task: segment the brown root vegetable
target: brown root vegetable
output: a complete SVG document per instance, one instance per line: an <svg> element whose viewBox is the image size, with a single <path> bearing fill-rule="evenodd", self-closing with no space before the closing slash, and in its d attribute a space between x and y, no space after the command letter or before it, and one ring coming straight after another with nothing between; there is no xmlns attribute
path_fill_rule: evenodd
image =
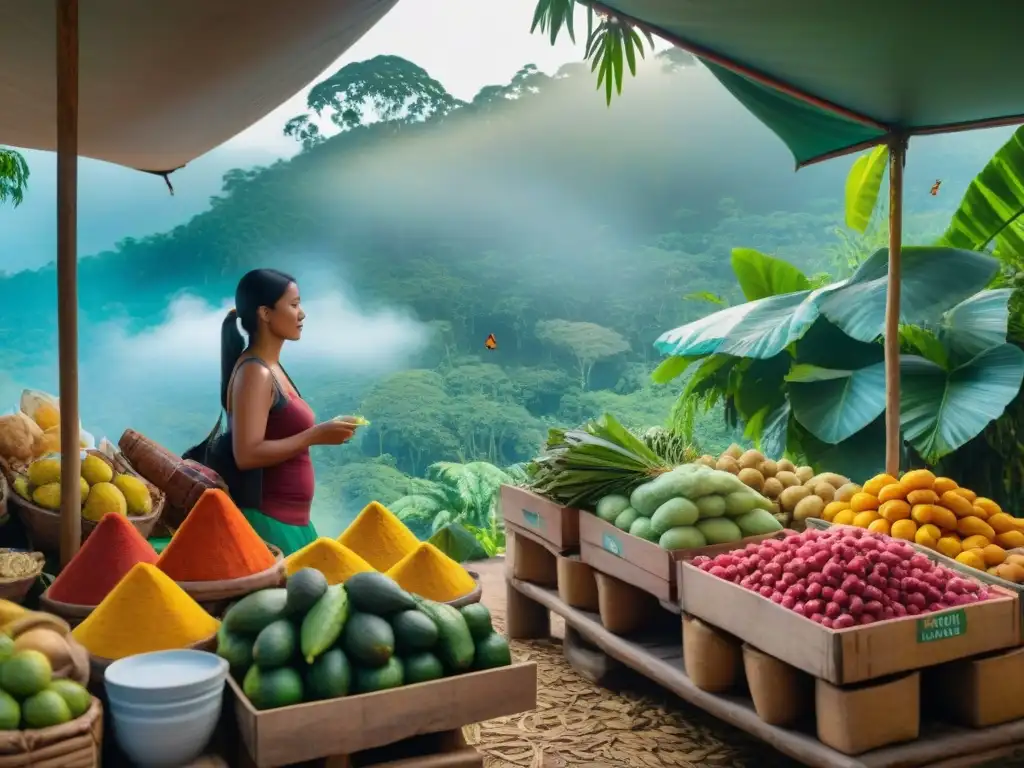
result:
<svg viewBox="0 0 1024 768"><path fill-rule="evenodd" d="M801 483L806 483L814 477L814 470L809 466L796 467L795 473Z"/></svg>
<svg viewBox="0 0 1024 768"><path fill-rule="evenodd" d="M842 476L835 473L825 472L814 476L805 481L805 485L809 483L812 488L821 483L827 483L836 489L850 482L848 478Z"/></svg>
<svg viewBox="0 0 1024 768"><path fill-rule="evenodd" d="M750 468L757 468L766 459L759 451L751 449L743 453L738 460L739 465L741 469Z"/></svg>
<svg viewBox="0 0 1024 768"><path fill-rule="evenodd" d="M849 502L853 495L861 491L861 486L853 482L847 483L837 488L833 498L834 501Z"/></svg>
<svg viewBox="0 0 1024 768"><path fill-rule="evenodd" d="M743 454L743 449L737 444L733 442L726 450L722 455L724 456L727 455L733 458L738 460Z"/></svg>
<svg viewBox="0 0 1024 768"><path fill-rule="evenodd" d="M739 480L752 489L760 493L764 486L765 479L757 469L749 468L744 468L739 471L738 476Z"/></svg>
<svg viewBox="0 0 1024 768"><path fill-rule="evenodd" d="M762 475L767 479L775 476L778 470L778 464L773 460L769 459L765 459L758 468Z"/></svg>
<svg viewBox="0 0 1024 768"><path fill-rule="evenodd" d="M735 475L738 475L740 468L737 461L733 456L723 454L716 463L715 468L718 470L728 472Z"/></svg>
<svg viewBox="0 0 1024 768"><path fill-rule="evenodd" d="M781 494L785 487L779 479L775 477L771 477L765 479L761 493L769 499L775 499Z"/></svg>
<svg viewBox="0 0 1024 768"><path fill-rule="evenodd" d="M826 482L818 482L813 488L813 494L822 499L826 504L834 499L836 490L833 486Z"/></svg>
<svg viewBox="0 0 1024 768"><path fill-rule="evenodd" d="M775 475L775 479L779 480L785 488L799 485L801 484L796 474L789 471L781 470Z"/></svg>
<svg viewBox="0 0 1024 768"><path fill-rule="evenodd" d="M705 454L698 458L695 462L707 466L712 469L716 468L717 460L713 456Z"/></svg>
<svg viewBox="0 0 1024 768"><path fill-rule="evenodd" d="M793 462L788 459L782 459L777 461L777 471L786 471L795 473L796 467Z"/></svg>
<svg viewBox="0 0 1024 768"><path fill-rule="evenodd" d="M809 495L798 502L793 511L793 517L794 521L802 522L809 518L820 518L825 505L824 501L816 495Z"/></svg>
<svg viewBox="0 0 1024 768"><path fill-rule="evenodd" d="M803 486L796 485L785 488L779 497L779 501L783 510L789 512L793 511L799 502L811 495L811 490Z"/></svg>

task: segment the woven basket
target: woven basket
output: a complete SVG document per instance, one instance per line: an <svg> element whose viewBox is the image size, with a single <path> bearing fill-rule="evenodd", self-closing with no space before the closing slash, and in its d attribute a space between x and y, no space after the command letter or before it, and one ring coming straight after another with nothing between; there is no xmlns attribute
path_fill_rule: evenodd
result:
<svg viewBox="0 0 1024 768"><path fill-rule="evenodd" d="M101 657L89 654L90 675L89 680L89 687L94 693L102 687L106 668L110 666L114 660ZM217 636L215 632L214 634L205 639L192 644L185 648L192 650L198 650L214 652L217 646ZM1 763L0 768L4 768Z"/></svg>
<svg viewBox="0 0 1024 768"><path fill-rule="evenodd" d="M183 459L167 449L134 430L128 429L122 435L118 443L120 450L142 477L164 492L166 496L165 520L171 528L179 527L202 493L211 488L219 488L227 492L227 486L217 474L205 467Z"/></svg>
<svg viewBox="0 0 1024 768"><path fill-rule="evenodd" d="M458 608L471 604L478 603L482 598L482 587L479 574L478 573L467 569L467 573L474 579L475 587L473 591L461 597L450 601L446 601L446 604Z"/></svg>
<svg viewBox="0 0 1024 768"><path fill-rule="evenodd" d="M39 609L59 617L67 622L70 627L75 627L87 618L96 607L66 603L49 598L49 587L44 591L39 598Z"/></svg>
<svg viewBox="0 0 1024 768"><path fill-rule="evenodd" d="M282 586L285 582L286 576L282 551L274 545L266 544L275 557L275 564L262 572L238 579L200 582L176 582L179 586L206 610L212 616L221 618L231 603L247 595L262 589Z"/></svg>
<svg viewBox="0 0 1024 768"><path fill-rule="evenodd" d="M103 709L99 699L93 698L90 708L84 715L68 723L38 730L11 731L0 731L0 768L97 768L101 763L103 724Z"/></svg>
<svg viewBox="0 0 1024 768"><path fill-rule="evenodd" d="M14 578L0 578L0 598L17 603L22 602L43 570L46 557L40 552L31 552L30 554L36 562L36 567L33 573L27 576ZM6 548L0 548L0 554L14 551Z"/></svg>
<svg viewBox="0 0 1024 768"><path fill-rule="evenodd" d="M11 494L11 490L5 475L0 471L0 525L6 522L9 514L8 507L8 499Z"/></svg>
<svg viewBox="0 0 1024 768"><path fill-rule="evenodd" d="M12 511L18 514L26 530L27 535L33 547L44 552L60 552L60 513L45 509L13 493L9 500ZM136 472L123 456L113 459L99 451L91 450L86 454L97 456L107 463L116 473L131 474L144 482L149 490L153 503L152 513L145 516L129 516L128 519L144 538L148 538L153 528L161 516L165 502L165 496L159 489ZM83 518L81 525L83 542L98 524ZM15 473L13 467L0 459L0 467L12 483Z"/></svg>

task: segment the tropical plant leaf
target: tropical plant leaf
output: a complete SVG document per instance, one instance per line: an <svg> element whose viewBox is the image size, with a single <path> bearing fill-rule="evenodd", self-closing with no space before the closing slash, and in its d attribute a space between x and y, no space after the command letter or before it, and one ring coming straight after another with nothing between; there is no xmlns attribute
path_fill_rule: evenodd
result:
<svg viewBox="0 0 1024 768"><path fill-rule="evenodd" d="M797 424L791 432L796 432L795 441L791 433L791 442L796 442L804 455L813 457L813 465L816 471L831 471L858 481L877 475L885 470L885 418L884 413L868 426L841 443L833 445L820 441ZM901 447L901 466L905 451Z"/></svg>
<svg viewBox="0 0 1024 768"><path fill-rule="evenodd" d="M828 369L806 364L796 364L787 376L790 400L794 415L803 427L823 443L836 444L848 439L872 423L885 409L885 380L884 363L877 363L864 368L849 370Z"/></svg>
<svg viewBox="0 0 1024 768"><path fill-rule="evenodd" d="M1018 259L1024 257L1024 148L1024 127L1021 127L995 154L971 183L939 244L946 246L971 250L982 250L995 240L998 251L1016 255Z"/></svg>
<svg viewBox="0 0 1024 768"><path fill-rule="evenodd" d="M774 410L766 414L763 418L763 425L756 441L759 449L767 456L781 457L785 454L788 444L788 436L791 407L790 401L787 399Z"/></svg>
<svg viewBox="0 0 1024 768"><path fill-rule="evenodd" d="M683 301L700 301L723 307L728 306L728 302L719 295L707 291L691 292L683 296Z"/></svg>
<svg viewBox="0 0 1024 768"><path fill-rule="evenodd" d="M683 374L688 367L699 358L693 357L670 356L661 362L651 374L652 381L657 384L666 384Z"/></svg>
<svg viewBox="0 0 1024 768"><path fill-rule="evenodd" d="M997 289L977 293L950 309L943 315L938 332L938 337L946 348L960 361L970 360L988 349L1006 343L1009 315L1008 305L1013 289Z"/></svg>
<svg viewBox="0 0 1024 768"><path fill-rule="evenodd" d="M925 247L903 247L902 252L900 318L902 323L921 325L937 323L945 310L984 288L998 271L998 261L987 254L951 248ZM883 247L862 264L842 288L822 297L819 302L820 312L850 337L863 342L873 341L883 333L888 274L888 249Z"/></svg>
<svg viewBox="0 0 1024 768"><path fill-rule="evenodd" d="M489 555L485 547L474 534L458 523L450 523L434 533L428 541L449 557L459 563L486 559Z"/></svg>
<svg viewBox="0 0 1024 768"><path fill-rule="evenodd" d="M796 267L783 260L769 256L750 248L733 248L731 255L731 265L744 296L749 301L754 301L772 296L809 290L810 284L807 277Z"/></svg>
<svg viewBox="0 0 1024 768"><path fill-rule="evenodd" d="M905 438L926 461L932 463L955 450L982 432L991 421L999 417L1019 392L1024 374L1024 352L1013 344L1004 344L987 350L969 362L949 372L932 362L916 356L905 356L901 361L901 422Z"/></svg>
<svg viewBox="0 0 1024 768"><path fill-rule="evenodd" d="M889 151L887 145L879 145L870 151L858 157L851 168L846 181L845 194L845 225L858 232L865 233L876 208L882 181L889 161Z"/></svg>
<svg viewBox="0 0 1024 768"><path fill-rule="evenodd" d="M946 370L949 366L949 351L936 334L929 329L918 326L908 325L899 325L900 345L902 351L909 347L914 350L921 356L935 363Z"/></svg>

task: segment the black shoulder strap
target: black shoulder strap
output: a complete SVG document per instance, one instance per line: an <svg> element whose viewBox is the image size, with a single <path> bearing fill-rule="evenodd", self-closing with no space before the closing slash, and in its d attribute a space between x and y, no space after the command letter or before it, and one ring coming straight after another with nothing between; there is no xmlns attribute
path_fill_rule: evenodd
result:
<svg viewBox="0 0 1024 768"><path fill-rule="evenodd" d="M235 369L232 379L232 387L233 385L234 377L243 366L249 363L255 363L263 367L270 372L275 393L274 404L277 404L287 398L278 380L271 367L264 361L260 358L255 356L247 356L240 360Z"/></svg>

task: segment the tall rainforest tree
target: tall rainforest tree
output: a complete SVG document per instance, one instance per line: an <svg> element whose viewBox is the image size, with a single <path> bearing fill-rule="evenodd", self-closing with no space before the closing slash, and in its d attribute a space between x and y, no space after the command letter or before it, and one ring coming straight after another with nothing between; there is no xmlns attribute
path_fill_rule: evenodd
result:
<svg viewBox="0 0 1024 768"><path fill-rule="evenodd" d="M16 207L22 203L27 189L30 172L28 165L23 156L16 151L0 147L0 204L11 202Z"/></svg>

